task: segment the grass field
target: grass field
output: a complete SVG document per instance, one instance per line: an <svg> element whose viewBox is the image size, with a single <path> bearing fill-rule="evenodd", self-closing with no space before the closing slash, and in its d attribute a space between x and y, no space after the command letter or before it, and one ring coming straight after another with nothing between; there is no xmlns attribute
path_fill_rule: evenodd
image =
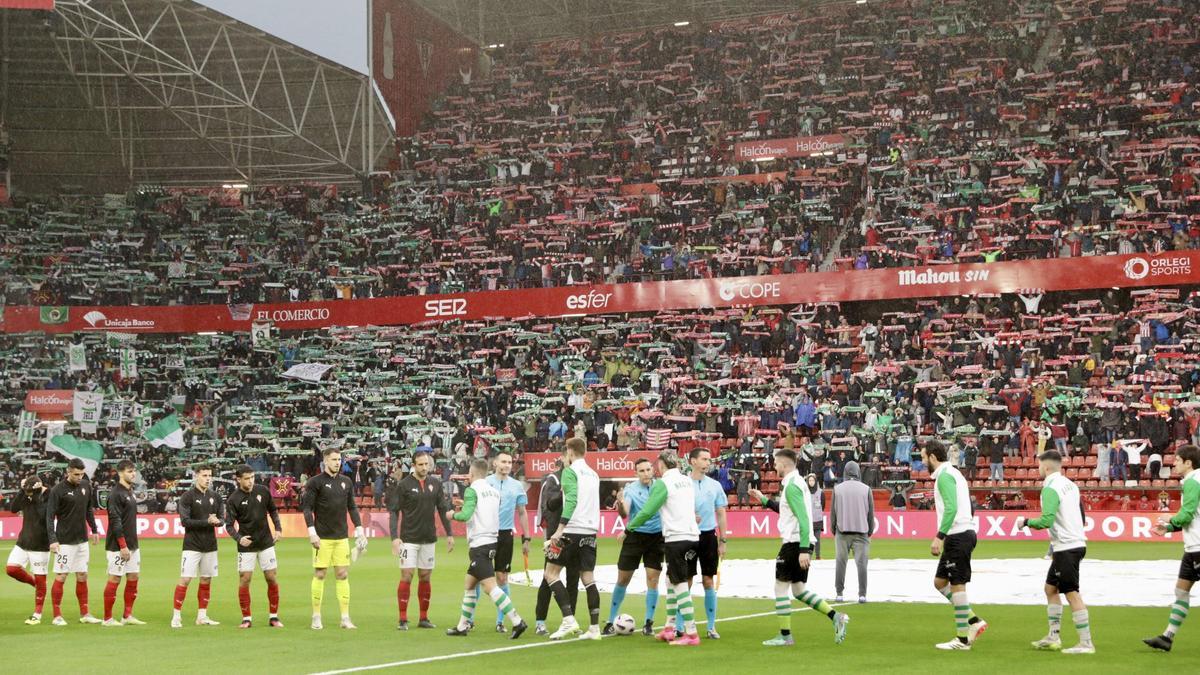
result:
<svg viewBox="0 0 1200 675"><path fill-rule="evenodd" d="M760 642L778 632L771 601L721 598L720 641L705 641L699 648L672 648L641 636L607 638L599 643L550 643L530 631L516 643L491 631L495 609L486 600L480 603L479 628L466 638L448 638L441 630L456 620L466 559L465 547L448 556L440 543L431 617L439 629L396 632L396 564L385 541L373 540L371 551L352 568L352 614L359 630L351 632L336 629L337 607L331 582L325 594L325 631L309 630L309 546L300 539L280 543L281 617L287 627L276 631L265 627L266 593L260 577L253 587L257 623L251 631L240 631L233 549L222 541L221 577L214 581L210 615L223 623L216 627L196 627L194 585L184 609L185 628L168 628L180 549L179 541L143 541L143 570L136 615L150 624L143 627L105 628L74 623L78 612L70 580L64 598L64 614L72 624L61 628L49 626L50 602L42 626L23 625L32 607L32 590L5 577L0 584L0 671L47 667L68 671L123 666L137 672L210 674L214 672L309 673L390 664L388 668L438 672L593 672L638 669L708 672L715 668L760 672L794 668L846 671L911 671L914 667L953 668L982 672L1047 667L1062 672L1196 671L1200 666L1200 616L1185 624L1172 654L1152 653L1139 639L1161 632L1167 619L1167 608L1096 607L1090 612L1098 655L1073 657L1031 651L1028 644L1046 633L1044 608L1032 606L975 606L991 627L972 652L937 652L931 645L953 636L952 611L947 603L909 604L879 602L844 607L852 618L846 644L834 646L830 621L809 611L797 612L792 622L798 645L789 649L765 649ZM1161 560L1174 570L1181 553L1179 543L1095 543L1089 547L1088 559ZM925 541L877 541L872 558L928 558L931 577L935 566ZM976 557L1039 558L1046 550L1042 543L981 543ZM778 545L774 540L732 540L728 558L773 558ZM90 585L92 613L102 614L103 547L93 548ZM536 589L513 585L517 609L532 623ZM630 594L622 609L642 621L644 597ZM616 544L602 541L599 564L615 564ZM888 579L872 576L872 588L885 592ZM1064 645L1075 644L1074 630L1064 624ZM409 617L415 620L418 608L414 590ZM602 620L608 616L608 595L603 594ZM558 624L557 608L551 608L550 628ZM0 553L6 560L12 542L3 542ZM459 657L416 663L410 661L455 655ZM831 598L832 588L812 589ZM697 617L702 623L703 603L698 602ZM660 600L659 624L665 614Z"/></svg>

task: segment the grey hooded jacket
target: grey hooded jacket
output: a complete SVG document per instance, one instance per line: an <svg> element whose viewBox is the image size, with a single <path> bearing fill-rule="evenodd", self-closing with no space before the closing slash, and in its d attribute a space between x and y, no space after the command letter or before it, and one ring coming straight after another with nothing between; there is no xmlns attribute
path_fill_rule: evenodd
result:
<svg viewBox="0 0 1200 675"><path fill-rule="evenodd" d="M843 482L835 486L830 504L830 522L833 533L853 533L871 536L874 530L874 513L872 490L861 481L861 471L857 462L851 461L845 465Z"/></svg>

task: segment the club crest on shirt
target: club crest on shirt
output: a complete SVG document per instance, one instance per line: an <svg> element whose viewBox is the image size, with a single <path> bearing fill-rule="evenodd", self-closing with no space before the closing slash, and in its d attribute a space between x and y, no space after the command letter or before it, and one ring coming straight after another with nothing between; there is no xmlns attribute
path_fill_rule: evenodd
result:
<svg viewBox="0 0 1200 675"><path fill-rule="evenodd" d="M214 501L212 497L211 496L208 500L208 503L211 505L209 506L213 505Z"/></svg>
<svg viewBox="0 0 1200 675"><path fill-rule="evenodd" d="M256 495L256 497L257 501L261 503L262 501L262 495L260 494L261 495Z"/></svg>

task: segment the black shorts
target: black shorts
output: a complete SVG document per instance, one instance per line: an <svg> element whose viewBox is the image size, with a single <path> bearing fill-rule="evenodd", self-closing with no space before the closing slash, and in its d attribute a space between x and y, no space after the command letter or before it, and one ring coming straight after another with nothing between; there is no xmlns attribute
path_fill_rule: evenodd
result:
<svg viewBox="0 0 1200 675"><path fill-rule="evenodd" d="M1052 563L1046 578L1046 584L1057 588L1060 593L1078 592L1080 588L1079 583L1079 572L1080 564L1086 553L1086 547L1083 547L1052 553Z"/></svg>
<svg viewBox="0 0 1200 675"><path fill-rule="evenodd" d="M776 580L789 583L807 583L809 570L801 567L799 563L799 556L806 550L802 550L798 542L789 542L782 545L777 556L775 574Z"/></svg>
<svg viewBox="0 0 1200 675"><path fill-rule="evenodd" d="M947 535L943 543L943 551L939 561L935 577L949 580L952 585L958 585L970 582L971 578L971 557L977 542L976 532L969 530L965 532Z"/></svg>
<svg viewBox="0 0 1200 675"><path fill-rule="evenodd" d="M689 582L697 573L697 566L700 545L699 541L679 541L664 543L668 579L671 585Z"/></svg>
<svg viewBox="0 0 1200 675"><path fill-rule="evenodd" d="M509 573L511 571L513 554L513 534L512 530L499 530L494 563L495 572Z"/></svg>
<svg viewBox="0 0 1200 675"><path fill-rule="evenodd" d="M1179 575L1179 579L1195 582L1200 581L1200 552L1185 552L1181 562Z"/></svg>
<svg viewBox="0 0 1200 675"><path fill-rule="evenodd" d="M594 571L597 556L596 535L570 534L563 534L560 540L560 547L557 551L552 548L547 549L546 562L565 568L570 568L580 572L589 572Z"/></svg>
<svg viewBox="0 0 1200 675"><path fill-rule="evenodd" d="M469 565L467 573L478 580L483 580L495 577L495 572L494 561L496 556L497 548L496 543L483 546L469 548Z"/></svg>
<svg viewBox="0 0 1200 675"><path fill-rule="evenodd" d="M619 556L617 565L618 571L636 571L640 565L644 565L647 569L662 570L664 555L664 541L661 533L643 533L631 531L626 533Z"/></svg>
<svg viewBox="0 0 1200 675"><path fill-rule="evenodd" d="M718 571L719 563L719 539L715 530L701 532L699 542L699 566L702 576L709 577L715 577Z"/></svg>

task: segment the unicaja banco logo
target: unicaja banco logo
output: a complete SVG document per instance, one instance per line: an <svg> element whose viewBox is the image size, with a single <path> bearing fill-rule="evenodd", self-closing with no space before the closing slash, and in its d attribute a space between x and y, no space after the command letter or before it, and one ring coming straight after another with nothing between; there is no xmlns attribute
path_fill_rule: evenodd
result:
<svg viewBox="0 0 1200 675"><path fill-rule="evenodd" d="M84 319L90 326L94 327L99 323L108 319L102 312L96 311L91 311L84 315Z"/></svg>
<svg viewBox="0 0 1200 675"><path fill-rule="evenodd" d="M1132 258L1127 260L1124 266L1124 272L1127 277L1133 280L1139 280L1148 276L1150 272L1150 264L1145 258Z"/></svg>

